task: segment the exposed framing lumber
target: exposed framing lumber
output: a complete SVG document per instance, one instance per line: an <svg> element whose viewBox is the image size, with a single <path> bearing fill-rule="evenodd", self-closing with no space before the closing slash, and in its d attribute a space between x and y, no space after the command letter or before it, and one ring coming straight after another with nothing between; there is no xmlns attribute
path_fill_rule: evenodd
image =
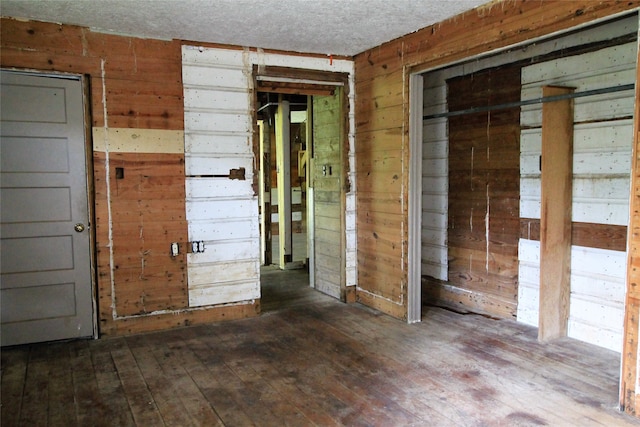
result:
<svg viewBox="0 0 640 427"><path fill-rule="evenodd" d="M570 282L571 237L572 179L573 127L573 102L570 98L553 102L543 103L542 122L541 225L539 323L538 340L545 341L566 336L569 313ZM566 87L544 86L543 97L571 94L575 89Z"/></svg>
<svg viewBox="0 0 640 427"><path fill-rule="evenodd" d="M279 96L278 109L276 115L276 146L277 168L278 214L279 228L279 265L281 269L285 269L287 263L291 262L292 258L291 190L290 165L290 109L288 101L284 101L282 95Z"/></svg>

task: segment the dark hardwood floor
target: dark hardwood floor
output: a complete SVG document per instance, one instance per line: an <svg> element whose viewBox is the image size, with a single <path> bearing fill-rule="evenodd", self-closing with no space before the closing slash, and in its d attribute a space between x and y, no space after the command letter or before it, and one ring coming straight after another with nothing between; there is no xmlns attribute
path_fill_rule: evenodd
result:
<svg viewBox="0 0 640 427"><path fill-rule="evenodd" d="M500 321L474 315L462 315L434 307L425 307L422 324L409 325L361 306L343 304L309 289L304 271L266 271L264 276L262 317L122 338L31 345L2 349L1 426L196 426L280 426L337 425L360 426L609 426L640 425L640 421L617 411L620 355L566 338L543 346L537 342L535 329L509 321Z"/></svg>

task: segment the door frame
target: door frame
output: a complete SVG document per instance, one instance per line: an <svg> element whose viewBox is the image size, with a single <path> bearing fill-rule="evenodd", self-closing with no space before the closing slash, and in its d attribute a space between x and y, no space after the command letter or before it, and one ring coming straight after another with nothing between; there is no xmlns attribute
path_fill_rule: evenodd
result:
<svg viewBox="0 0 640 427"><path fill-rule="evenodd" d="M261 154L260 145L260 131L258 127L257 111L258 93L263 92L279 94L295 94L313 96L326 96L332 94L336 88L341 88L341 109L340 113L341 139L341 180L343 184L341 188L341 204L343 213L341 217L341 244L342 260L340 292L340 299L344 302L355 300L355 294L350 296L346 284L346 242L347 236L346 217L346 196L350 189L348 156L349 152L348 136L349 130L349 98L349 74L342 72L334 72L276 66L254 65L252 75L253 84L251 93L253 118L253 146L255 165L260 165ZM262 173L254 173L254 194L264 193L264 189L260 188L259 177ZM310 249L308 254L310 270L310 286L314 284L312 266L314 266L313 254ZM307 194L307 214L313 207L312 194ZM308 165L313 164L313 158L308 158ZM308 231L308 240L314 235ZM307 221L308 228L311 221Z"/></svg>
<svg viewBox="0 0 640 427"><path fill-rule="evenodd" d="M408 274L407 323L416 323L421 322L422 308L422 294L421 290L422 276L422 166L423 149L422 145L423 137L423 121L422 117L423 107L423 93L424 87L423 74L419 73L409 74L409 146L408 209Z"/></svg>
<svg viewBox="0 0 640 427"><path fill-rule="evenodd" d="M450 68L458 65L492 58L496 58L496 65L513 62L513 60L504 61L504 55L509 55L519 48L538 44L576 32L587 30L601 24L632 16L640 16L640 12L636 9L596 19L549 34L545 34L529 39L487 51L456 59L443 62L439 60L431 61L425 60L420 63L409 64L405 68L405 86L408 90L409 98L409 110L408 114L409 130L409 150L410 156L408 194L408 245L407 254L409 266L408 271L408 288L407 317L407 323L420 322L421 302L416 301L421 299L421 263L422 243L421 228L422 212L421 208L422 198L422 138L424 77L431 73ZM636 42L640 45L640 36Z"/></svg>
<svg viewBox="0 0 640 427"><path fill-rule="evenodd" d="M85 172L88 222L87 225L88 231L90 254L89 253L90 263L89 269L90 271L91 292L92 334L91 338L95 339L99 338L98 308L97 287L97 261L95 219L95 193L93 159L92 119L91 112L91 79L90 75L84 74L57 72L7 67L1 67L1 71L29 76L71 80L75 80L80 83L83 100L84 135L85 165Z"/></svg>

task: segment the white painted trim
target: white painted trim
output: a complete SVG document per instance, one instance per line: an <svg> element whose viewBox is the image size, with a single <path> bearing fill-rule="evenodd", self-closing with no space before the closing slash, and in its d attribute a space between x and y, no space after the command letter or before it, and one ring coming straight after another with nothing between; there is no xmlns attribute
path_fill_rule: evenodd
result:
<svg viewBox="0 0 640 427"><path fill-rule="evenodd" d="M409 78L409 170L408 207L408 282L407 323L416 323L421 321L421 272L422 198L422 148L423 142L422 137L423 121L422 117L423 111L423 76L419 74L411 74Z"/></svg>

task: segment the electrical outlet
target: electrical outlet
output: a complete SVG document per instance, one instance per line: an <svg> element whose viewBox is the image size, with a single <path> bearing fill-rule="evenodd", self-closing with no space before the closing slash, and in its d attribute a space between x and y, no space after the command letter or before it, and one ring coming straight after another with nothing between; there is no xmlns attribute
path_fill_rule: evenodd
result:
<svg viewBox="0 0 640 427"><path fill-rule="evenodd" d="M175 257L176 256L179 254L179 246L177 242L172 242L170 248L171 256Z"/></svg>

